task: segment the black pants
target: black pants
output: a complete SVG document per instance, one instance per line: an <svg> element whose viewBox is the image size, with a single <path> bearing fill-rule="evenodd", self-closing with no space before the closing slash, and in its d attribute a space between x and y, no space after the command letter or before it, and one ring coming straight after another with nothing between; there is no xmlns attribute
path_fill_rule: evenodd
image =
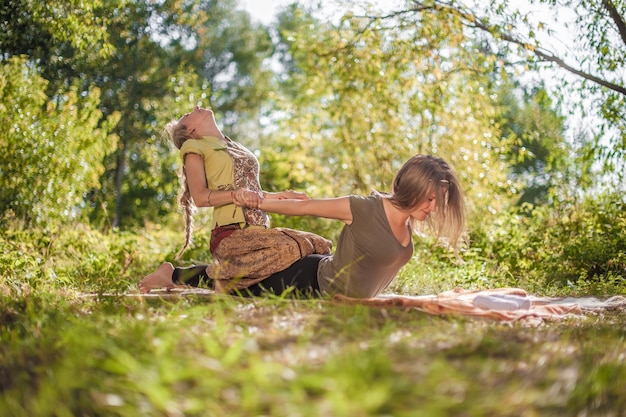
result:
<svg viewBox="0 0 626 417"><path fill-rule="evenodd" d="M318 297L321 295L319 285L317 279L317 273L319 262L328 255L320 255L316 254L309 255L297 261L285 270L275 273L262 281L238 292L244 296L259 296L267 293L277 295L281 295L284 291L289 289L294 291L294 295L308 297ZM198 265L193 267L182 268L176 267L172 277L174 283L195 286L202 284L212 288L212 281L206 273L206 269L207 265Z"/></svg>

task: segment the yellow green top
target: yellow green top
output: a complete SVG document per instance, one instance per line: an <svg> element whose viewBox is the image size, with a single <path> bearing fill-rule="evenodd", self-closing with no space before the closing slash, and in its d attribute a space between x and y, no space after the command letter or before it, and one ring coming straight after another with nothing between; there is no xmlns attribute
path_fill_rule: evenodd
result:
<svg viewBox="0 0 626 417"><path fill-rule="evenodd" d="M185 154L191 153L200 155L203 159L208 188L212 190L221 191L235 190L239 188L245 188L261 192L259 180L259 164L257 158L246 148L227 137L225 141L215 137L207 136L199 139L190 139L184 142L180 150L184 161ZM214 208L213 217L213 228L226 225L238 223L243 227L250 225L269 227L269 218L266 213L258 209L241 208L233 204L229 204Z"/></svg>

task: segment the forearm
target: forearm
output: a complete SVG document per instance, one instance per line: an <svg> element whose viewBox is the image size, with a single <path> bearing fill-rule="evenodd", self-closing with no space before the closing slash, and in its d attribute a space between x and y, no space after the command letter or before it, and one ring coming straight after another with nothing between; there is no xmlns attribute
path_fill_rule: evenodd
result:
<svg viewBox="0 0 626 417"><path fill-rule="evenodd" d="M232 191L224 191L212 190L205 187L196 193L192 193L192 197L196 206L199 207L218 207L229 204L235 203L234 196L233 194L240 190L245 191L245 189L241 189ZM263 191L259 194L263 199L272 200L282 200L286 199L303 200L308 199L305 193L288 190L287 191L277 192L271 192Z"/></svg>
<svg viewBox="0 0 626 417"><path fill-rule="evenodd" d="M262 191L262 197L265 199L279 199L281 193L279 192L272 192Z"/></svg>
<svg viewBox="0 0 626 417"><path fill-rule="evenodd" d="M349 223L352 221L352 214L350 210L350 205L348 197L339 197L337 198L323 198L302 200L294 199L263 199L260 203L259 208L267 212L295 216L304 216L308 215L313 216L340 220Z"/></svg>
<svg viewBox="0 0 626 417"><path fill-rule="evenodd" d="M273 199L265 197L262 193L241 189L234 193L234 196L236 205L252 208L258 208L264 211L279 214L294 216L303 216L308 215L340 220L348 224L352 222L352 216L349 197L306 199L291 198L287 199Z"/></svg>
<svg viewBox="0 0 626 417"><path fill-rule="evenodd" d="M231 191L212 190L207 188L203 189L193 195L192 196L193 200L196 207L218 207L234 203L233 195Z"/></svg>
<svg viewBox="0 0 626 417"><path fill-rule="evenodd" d="M294 191L289 189L284 191L276 192L271 192L263 191L261 196L265 199L288 199L305 200L310 198L303 192Z"/></svg>
<svg viewBox="0 0 626 417"><path fill-rule="evenodd" d="M265 196L260 203L259 209L272 213L288 215L314 215L311 211L312 200L285 199L275 198Z"/></svg>

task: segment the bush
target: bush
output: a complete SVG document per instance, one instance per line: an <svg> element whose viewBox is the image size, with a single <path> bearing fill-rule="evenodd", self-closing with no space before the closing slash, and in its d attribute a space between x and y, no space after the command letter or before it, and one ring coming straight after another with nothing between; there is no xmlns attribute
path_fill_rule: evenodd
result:
<svg viewBox="0 0 626 417"><path fill-rule="evenodd" d="M593 198L587 198L581 203L569 205L559 204L553 207L525 205L502 215L494 227L473 233L474 245L480 247L491 261L521 282L533 287L562 289L566 287L576 290L611 292L626 288L626 205L618 194L606 194Z"/></svg>
<svg viewBox="0 0 626 417"><path fill-rule="evenodd" d="M165 229L155 226L145 229L140 233L114 231L103 233L81 224L54 229L32 228L28 229L10 228L0 233L0 274L5 292L10 291L39 290L45 291L114 292L122 292L135 285L143 275L151 271L161 262L173 258L179 236Z"/></svg>

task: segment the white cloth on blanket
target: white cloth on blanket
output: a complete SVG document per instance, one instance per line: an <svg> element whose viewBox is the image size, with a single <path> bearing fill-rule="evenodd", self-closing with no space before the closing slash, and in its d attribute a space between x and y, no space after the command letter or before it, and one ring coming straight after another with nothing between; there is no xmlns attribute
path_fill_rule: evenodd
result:
<svg viewBox="0 0 626 417"><path fill-rule="evenodd" d="M536 305L544 305L548 304L557 305L570 304L577 305L582 311L594 311L610 309L625 308L626 306L626 296L616 295L606 299L602 299L595 297L565 297L561 298L553 297L545 297L533 296L529 296L532 303Z"/></svg>
<svg viewBox="0 0 626 417"><path fill-rule="evenodd" d="M488 310L512 311L519 310L528 310L531 306L531 302L530 298L518 295L500 294L488 294L486 295L477 295L472 301L474 306Z"/></svg>

